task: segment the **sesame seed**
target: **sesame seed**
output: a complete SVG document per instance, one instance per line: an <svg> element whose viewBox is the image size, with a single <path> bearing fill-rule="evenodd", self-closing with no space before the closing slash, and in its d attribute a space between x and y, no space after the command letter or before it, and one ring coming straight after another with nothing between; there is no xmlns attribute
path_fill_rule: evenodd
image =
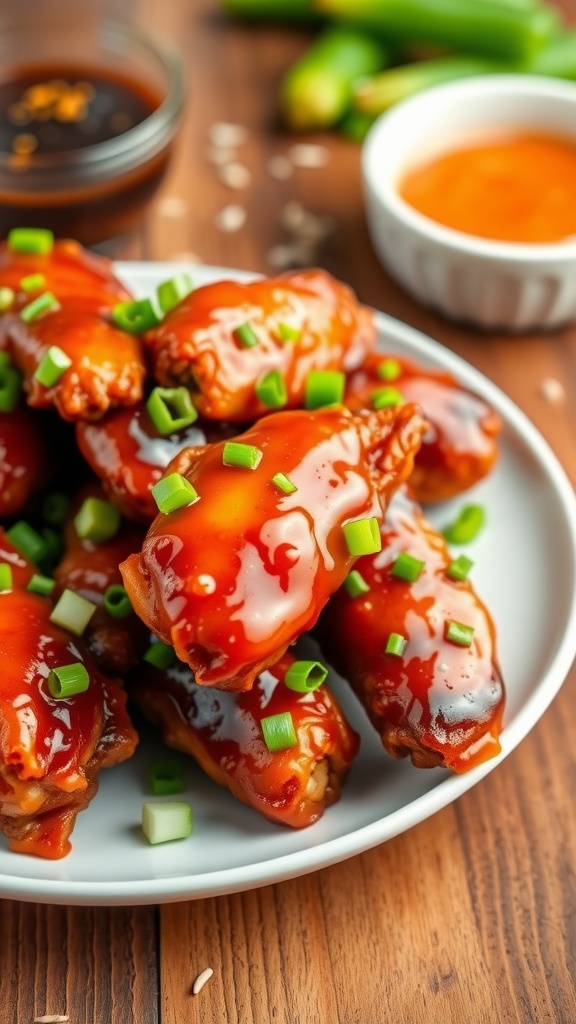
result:
<svg viewBox="0 0 576 1024"><path fill-rule="evenodd" d="M197 995L202 989L207 982L213 975L213 969L209 967L201 972L196 978L192 987L192 994Z"/></svg>
<svg viewBox="0 0 576 1024"><path fill-rule="evenodd" d="M295 167L315 169L323 167L330 161L330 152L325 146L309 143L299 143L290 147L288 154L289 159Z"/></svg>
<svg viewBox="0 0 576 1024"><path fill-rule="evenodd" d="M66 1024L69 1020L69 1015L44 1015L34 1018L34 1024Z"/></svg>
<svg viewBox="0 0 576 1024"><path fill-rule="evenodd" d="M234 190L238 190L248 187L252 179L251 174L247 167L237 162L233 162L224 164L218 168L218 179L227 187Z"/></svg>
<svg viewBox="0 0 576 1024"><path fill-rule="evenodd" d="M177 219L184 216L188 211L189 207L185 200L176 196L167 196L160 200L157 207L158 213L164 217Z"/></svg>
<svg viewBox="0 0 576 1024"><path fill-rule="evenodd" d="M248 137L247 129L242 125L226 122L217 122L210 127L209 134L209 138L212 145L219 148L224 148L233 149L245 143Z"/></svg>
<svg viewBox="0 0 576 1024"><path fill-rule="evenodd" d="M287 157L282 155L277 155L270 158L268 162L267 167L270 176L280 181L286 180L292 176L293 172L293 165Z"/></svg>
<svg viewBox="0 0 576 1024"><path fill-rule="evenodd" d="M235 159L236 153L234 149L219 147L215 147L207 150L206 153L206 159L211 163L215 165L220 165L232 162Z"/></svg>
<svg viewBox="0 0 576 1024"><path fill-rule="evenodd" d="M561 382L555 378L551 377L545 377L540 384L540 394L544 399L553 404L558 404L564 401L565 397L565 390Z"/></svg>
<svg viewBox="0 0 576 1024"><path fill-rule="evenodd" d="M246 212L244 208L236 204L230 204L220 210L216 216L215 222L218 229L226 233L232 233L238 231L244 224L246 220Z"/></svg>

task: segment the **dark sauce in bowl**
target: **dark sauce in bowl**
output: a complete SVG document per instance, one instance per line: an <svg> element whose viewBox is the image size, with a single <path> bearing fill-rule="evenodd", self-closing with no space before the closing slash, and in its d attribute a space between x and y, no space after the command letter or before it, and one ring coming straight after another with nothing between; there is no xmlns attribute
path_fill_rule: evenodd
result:
<svg viewBox="0 0 576 1024"><path fill-rule="evenodd" d="M108 60L106 54L91 55L85 60L20 61L0 69L0 234L4 236L14 226L49 227L58 237L73 237L88 245L112 239L132 229L161 182L167 166L182 109L183 85L179 62L173 53L149 43L150 73L142 57L147 43L138 35L138 62L122 61L117 54L128 30L114 26L111 35L117 49Z"/></svg>

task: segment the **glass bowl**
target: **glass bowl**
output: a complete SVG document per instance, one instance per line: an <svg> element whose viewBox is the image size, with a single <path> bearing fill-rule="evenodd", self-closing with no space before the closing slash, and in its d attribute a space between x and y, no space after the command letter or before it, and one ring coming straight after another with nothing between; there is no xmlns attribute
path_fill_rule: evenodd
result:
<svg viewBox="0 0 576 1024"><path fill-rule="evenodd" d="M3 237L14 226L48 227L59 237L72 237L89 246L125 234L133 228L164 177L181 117L184 99L184 78L181 60L174 50L132 25L102 20L92 14L63 16L61 7L59 15L27 17L22 25L13 17L0 21L0 98L5 93L0 116L4 122L4 139L0 132L0 233ZM143 119L134 118L132 125L109 119L115 130L98 132L93 143L88 136L79 142L79 125L75 125L75 145L67 147L66 141L56 149L41 145L31 150L46 118L40 105L31 119L23 97L32 80L47 85L51 97L61 86L78 103L78 88L95 95L91 81L110 84L107 104L113 110L114 84L148 100ZM21 124L17 144L10 135L9 115ZM66 111L58 124L55 117L52 131L62 133ZM83 129L89 133L90 119Z"/></svg>

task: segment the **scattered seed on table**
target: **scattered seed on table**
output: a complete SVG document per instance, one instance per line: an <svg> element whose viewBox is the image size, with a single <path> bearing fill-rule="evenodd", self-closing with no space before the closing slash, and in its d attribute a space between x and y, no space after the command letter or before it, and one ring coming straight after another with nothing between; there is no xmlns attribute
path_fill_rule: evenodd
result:
<svg viewBox="0 0 576 1024"><path fill-rule="evenodd" d="M174 262L197 263L199 264L203 262L199 255L190 251L183 251L169 255L167 259Z"/></svg>
<svg viewBox="0 0 576 1024"><path fill-rule="evenodd" d="M281 222L283 227L290 231L298 231L306 216L306 212L300 202L292 200L285 204L281 212Z"/></svg>
<svg viewBox="0 0 576 1024"><path fill-rule="evenodd" d="M218 229L226 233L232 233L238 231L244 224L246 220L246 212L244 208L237 204L231 204L221 209L216 216L215 222Z"/></svg>
<svg viewBox="0 0 576 1024"><path fill-rule="evenodd" d="M234 161L236 157L236 150L231 148L216 147L206 150L206 159L211 163L218 166L224 164Z"/></svg>
<svg viewBox="0 0 576 1024"><path fill-rule="evenodd" d="M69 1020L69 1015L44 1015L34 1018L34 1024L66 1024Z"/></svg>
<svg viewBox="0 0 576 1024"><path fill-rule="evenodd" d="M209 139L213 146L221 148L233 149L245 143L248 137L248 131L244 126L237 124L226 122L217 122L212 125L209 130Z"/></svg>
<svg viewBox="0 0 576 1024"><path fill-rule="evenodd" d="M329 162L331 154L329 149L321 145L310 143L298 143L290 147L288 154L289 159L295 167L315 169L323 167Z"/></svg>
<svg viewBox="0 0 576 1024"><path fill-rule="evenodd" d="M157 211L161 216L169 218L178 218L183 216L187 213L189 208L187 202L182 198L175 196L167 196L160 200L157 207Z"/></svg>
<svg viewBox="0 0 576 1024"><path fill-rule="evenodd" d="M271 156L268 162L267 168L270 175L277 180L286 180L292 176L293 172L293 166L291 162L286 156L281 155Z"/></svg>
<svg viewBox="0 0 576 1024"><path fill-rule="evenodd" d="M251 173L247 167L240 163L236 162L223 164L219 167L217 172L219 180L227 187L234 190L239 190L248 187L252 179Z"/></svg>
<svg viewBox="0 0 576 1024"><path fill-rule="evenodd" d="M564 401L565 397L565 390L561 382L555 378L551 377L546 377L541 381L540 388L540 393L543 398L553 404L558 404Z"/></svg>
<svg viewBox="0 0 576 1024"><path fill-rule="evenodd" d="M192 987L192 994L197 995L202 989L207 982L213 975L213 968L208 967L199 974L195 980Z"/></svg>

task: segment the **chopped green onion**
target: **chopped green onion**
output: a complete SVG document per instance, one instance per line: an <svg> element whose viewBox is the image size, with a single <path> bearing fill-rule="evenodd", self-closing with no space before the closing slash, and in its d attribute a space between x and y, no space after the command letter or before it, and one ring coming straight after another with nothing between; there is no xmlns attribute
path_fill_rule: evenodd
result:
<svg viewBox="0 0 576 1024"><path fill-rule="evenodd" d="M328 669L321 663L317 661L313 661L300 660L294 662L286 672L284 680L286 686L293 691L304 693L311 692L317 689L326 680L328 673Z"/></svg>
<svg viewBox="0 0 576 1024"><path fill-rule="evenodd" d="M51 621L78 636L82 635L91 618L96 610L96 605L80 595L69 589L64 589L50 616Z"/></svg>
<svg viewBox="0 0 576 1024"><path fill-rule="evenodd" d="M259 344L259 340L250 324L246 322L235 328L233 332L233 336L242 348L249 348L254 347Z"/></svg>
<svg viewBox="0 0 576 1024"><path fill-rule="evenodd" d="M472 644L474 633L474 628L450 619L446 624L445 629L445 639L450 642L459 646L468 647Z"/></svg>
<svg viewBox="0 0 576 1024"><path fill-rule="evenodd" d="M158 759L153 761L150 767L150 787L153 794L157 796L164 795L170 795L182 792L184 789L184 784L179 764L175 760L167 759Z"/></svg>
<svg viewBox="0 0 576 1024"><path fill-rule="evenodd" d="M199 496L195 489L189 481L179 473L172 473L158 481L151 489L152 496L161 514L167 514L189 505L199 500Z"/></svg>
<svg viewBox="0 0 576 1024"><path fill-rule="evenodd" d="M425 565L424 561L418 559L406 552L403 552L398 555L393 564L391 570L391 575L396 578L404 580L411 583L417 581Z"/></svg>
<svg viewBox="0 0 576 1024"><path fill-rule="evenodd" d="M270 752L276 752L292 748L297 745L297 738L292 717L289 711L287 711L262 718L260 723L264 740L267 747Z"/></svg>
<svg viewBox="0 0 576 1024"><path fill-rule="evenodd" d="M142 828L144 835L152 845L189 837L192 832L192 809L186 802L145 802L142 808Z"/></svg>
<svg viewBox="0 0 576 1024"><path fill-rule="evenodd" d="M45 313L51 310L57 310L61 307L53 293L47 291L43 293L20 310L20 317L27 323L31 323Z"/></svg>
<svg viewBox="0 0 576 1024"><path fill-rule="evenodd" d="M157 325L161 320L149 299L142 299L118 303L113 308L111 314L112 320L117 327L129 333L142 333Z"/></svg>
<svg viewBox="0 0 576 1024"><path fill-rule="evenodd" d="M4 350L0 350L0 370L2 370L12 366L11 358L8 352Z"/></svg>
<svg viewBox="0 0 576 1024"><path fill-rule="evenodd" d="M6 531L6 535L12 544L26 559L37 564L45 556L47 549L46 540L32 527L26 521L19 521Z"/></svg>
<svg viewBox="0 0 576 1024"><path fill-rule="evenodd" d="M298 488L284 473L276 473L270 482L286 495L296 492Z"/></svg>
<svg viewBox="0 0 576 1024"><path fill-rule="evenodd" d="M301 329L292 326L292 325L285 323L278 323L278 333L281 341L286 343L289 342L299 342L302 333Z"/></svg>
<svg viewBox="0 0 576 1024"><path fill-rule="evenodd" d="M121 517L119 509L107 501L92 496L85 499L74 519L74 525L77 536L83 540L99 543L109 539L116 535L120 527Z"/></svg>
<svg viewBox="0 0 576 1024"><path fill-rule="evenodd" d="M10 565L6 563L0 563L0 592L11 591L13 584L13 578L12 569Z"/></svg>
<svg viewBox="0 0 576 1024"><path fill-rule="evenodd" d="M370 591L370 587L364 579L359 571L355 570L352 570L345 579L343 584L347 592L352 599L355 599L362 595L366 594Z"/></svg>
<svg viewBox="0 0 576 1024"><path fill-rule="evenodd" d="M131 602L125 589L121 584L114 584L106 589L104 596L104 606L107 612L114 618L125 618L131 614L133 610Z"/></svg>
<svg viewBox="0 0 576 1024"><path fill-rule="evenodd" d="M54 242L54 237L53 232L47 229L37 228L14 228L9 232L7 242L10 251L16 253L27 253L45 255L49 254L52 250Z"/></svg>
<svg viewBox="0 0 576 1024"><path fill-rule="evenodd" d="M288 397L287 389L284 378L279 370L273 369L261 377L257 382L255 386L255 391L257 396L264 406L268 408L280 408L286 404Z"/></svg>
<svg viewBox="0 0 576 1024"><path fill-rule="evenodd" d="M222 459L223 465L231 467L239 467L253 470L257 468L263 456L263 452L255 446L246 444L239 442L226 442L224 445Z"/></svg>
<svg viewBox="0 0 576 1024"><path fill-rule="evenodd" d="M42 596L50 596L52 593L56 585L56 581L50 577L38 574L33 574L28 583L26 588L29 592L38 594Z"/></svg>
<svg viewBox="0 0 576 1024"><path fill-rule="evenodd" d="M13 411L17 406L20 400L22 390L21 387L21 373L11 365L0 365L0 412L9 413Z"/></svg>
<svg viewBox="0 0 576 1024"><path fill-rule="evenodd" d="M163 313L166 314L176 306L189 294L193 291L194 286L191 277L186 273L182 273L177 275L173 278L161 283L157 289L158 304Z"/></svg>
<svg viewBox="0 0 576 1024"><path fill-rule="evenodd" d="M86 691L89 687L90 680L88 672L85 666L81 662L77 662L64 666L58 667L50 671L48 678L48 687L52 696L57 699L67 698Z"/></svg>
<svg viewBox="0 0 576 1024"><path fill-rule="evenodd" d="M7 312L13 305L15 298L15 293L10 287L0 287L0 313Z"/></svg>
<svg viewBox="0 0 576 1024"><path fill-rule="evenodd" d="M40 273L34 273L22 278L19 283L22 290L28 293L29 292L36 291L46 287L47 283L44 275Z"/></svg>
<svg viewBox="0 0 576 1024"><path fill-rule="evenodd" d="M394 387L390 386L381 388L376 391L372 394L372 406L375 410L379 410L404 403L404 398L400 391Z"/></svg>
<svg viewBox="0 0 576 1024"><path fill-rule="evenodd" d="M386 381L392 382L398 379L402 373L402 366L398 360L390 358L382 361L377 367L376 371L379 378Z"/></svg>
<svg viewBox="0 0 576 1024"><path fill-rule="evenodd" d="M52 526L63 526L70 509L70 500L66 494L55 492L48 495L43 502L41 511L43 519Z"/></svg>
<svg viewBox="0 0 576 1024"><path fill-rule="evenodd" d="M465 555L462 554L446 568L446 575L452 579L459 581L463 581L467 579L470 571L474 564L474 562Z"/></svg>
<svg viewBox="0 0 576 1024"><path fill-rule="evenodd" d="M486 520L486 513L482 506L473 504L469 504L462 507L456 519L442 531L444 536L448 543L457 544L466 544L472 541L477 535L484 525Z"/></svg>
<svg viewBox="0 0 576 1024"><path fill-rule="evenodd" d="M158 669L164 670L173 666L176 662L176 656L173 647L161 641L157 641L151 644L143 656L143 660Z"/></svg>
<svg viewBox="0 0 576 1024"><path fill-rule="evenodd" d="M34 374L34 378L38 383L47 388L53 387L61 378L66 371L72 364L72 360L63 350L56 346L51 346L44 354Z"/></svg>
<svg viewBox="0 0 576 1024"><path fill-rule="evenodd" d="M306 377L304 405L306 409L311 410L317 409L328 405L341 404L344 395L345 385L345 374L340 371L311 370Z"/></svg>
<svg viewBox="0 0 576 1024"><path fill-rule="evenodd" d="M159 434L164 435L172 434L189 426L197 419L198 413L192 402L189 391L182 386L175 388L154 387L147 401L147 410Z"/></svg>
<svg viewBox="0 0 576 1024"><path fill-rule="evenodd" d="M343 530L349 553L353 556L360 556L375 553L381 550L382 543L378 521L375 516L349 522L343 525Z"/></svg>
<svg viewBox="0 0 576 1024"><path fill-rule="evenodd" d="M392 632L388 637L385 648L385 653L395 656L402 656L407 645L407 639L401 635L394 632Z"/></svg>

